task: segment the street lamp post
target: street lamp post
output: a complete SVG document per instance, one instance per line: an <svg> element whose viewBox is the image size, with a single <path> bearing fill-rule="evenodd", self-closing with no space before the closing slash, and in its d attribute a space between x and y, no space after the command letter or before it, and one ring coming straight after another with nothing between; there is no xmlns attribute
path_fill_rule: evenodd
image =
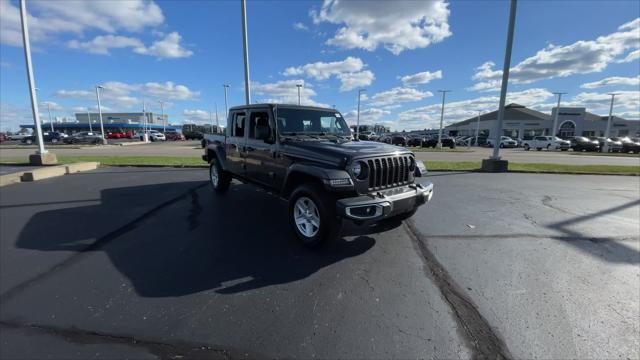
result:
<svg viewBox="0 0 640 360"><path fill-rule="evenodd" d="M359 126L360 110L361 94L367 90L365 89L359 89L358 92L357 114L356 135L356 140L359 140Z"/></svg>
<svg viewBox="0 0 640 360"><path fill-rule="evenodd" d="M225 109L225 120L229 120L227 119L228 115L228 110L227 95L227 91L229 87L229 85L227 84L223 84L224 93Z"/></svg>
<svg viewBox="0 0 640 360"><path fill-rule="evenodd" d="M218 113L217 102L215 102L216 119L216 129L215 133L218 133L219 131L219 118Z"/></svg>
<svg viewBox="0 0 640 360"><path fill-rule="evenodd" d="M164 106L164 101L159 101L161 108L161 116L163 123L163 132L166 133L166 123L164 115L164 111L163 104Z"/></svg>
<svg viewBox="0 0 640 360"><path fill-rule="evenodd" d="M50 103L48 102L47 102L48 115L50 124L51 131L54 132L54 128L51 115L50 107Z"/></svg>
<svg viewBox="0 0 640 360"><path fill-rule="evenodd" d="M143 110L142 108L143 114L143 142L145 142L145 143L149 141L148 130L147 120L146 107L146 102L147 101L143 100Z"/></svg>
<svg viewBox="0 0 640 360"><path fill-rule="evenodd" d="M45 148L43 139L36 92L36 88L33 74L32 65L30 46L25 0L20 0L20 14L23 43L28 81L30 93L32 111L34 122L34 132L35 130L38 146L38 150L35 155L30 155L30 163L38 165L55 164L57 160L54 154L49 154Z"/></svg>
<svg viewBox="0 0 640 360"><path fill-rule="evenodd" d="M247 28L246 9L246 0L241 0L242 24L243 45L244 55L244 71L245 89L245 93L246 105L251 105L250 88L249 65L248 50Z"/></svg>
<svg viewBox="0 0 640 360"><path fill-rule="evenodd" d="M610 135L610 131L612 122L612 113L613 109L614 99L617 94L613 93L610 93L611 99L610 106L610 110L608 119L605 134L605 138L603 147L602 152L608 152L609 150L608 140Z"/></svg>
<svg viewBox="0 0 640 360"><path fill-rule="evenodd" d="M476 146L480 146L478 145L478 141L480 126L480 122L481 110L478 110L477 125L476 131L475 142Z"/></svg>
<svg viewBox="0 0 640 360"><path fill-rule="evenodd" d="M553 123L552 128L552 132L551 136L552 136L554 140L557 132L558 119L560 106L561 98L563 94L568 94L565 92L553 92L555 93L552 93L557 95L557 105Z"/></svg>
<svg viewBox="0 0 640 360"><path fill-rule="evenodd" d="M505 171L508 164L506 161L499 163L500 159L499 154L500 146L499 148L504 118L504 111L510 66L513 41L513 35L514 31L517 5L517 0L511 0L507 39L503 69L502 79L497 122L495 128L493 146L494 144L493 154L489 162L486 162L487 168L483 164L483 169L490 171Z"/></svg>
<svg viewBox="0 0 640 360"><path fill-rule="evenodd" d="M99 116L101 133L102 140L103 144L106 144L106 141L104 131L103 121L101 109L101 104L99 92L99 89L104 89L104 87L100 85L96 85L95 87L97 100Z"/></svg>
<svg viewBox="0 0 640 360"><path fill-rule="evenodd" d="M92 127L91 120L90 111L88 107L87 106L87 111L89 126L89 131L92 132Z"/></svg>
<svg viewBox="0 0 640 360"><path fill-rule="evenodd" d="M442 148L442 143L441 141L443 129L443 123L444 113L445 99L446 93L452 91L450 90L439 90L437 91L442 93L442 101L441 114L440 125L438 135L438 140L436 145L438 149Z"/></svg>
<svg viewBox="0 0 640 360"><path fill-rule="evenodd" d="M302 84L296 84L298 97L298 106L302 105L301 104L301 90Z"/></svg>

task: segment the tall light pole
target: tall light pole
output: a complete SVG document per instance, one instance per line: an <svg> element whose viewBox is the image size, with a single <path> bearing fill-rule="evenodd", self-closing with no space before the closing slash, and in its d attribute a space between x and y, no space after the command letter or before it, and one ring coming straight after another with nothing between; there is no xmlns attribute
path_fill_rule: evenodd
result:
<svg viewBox="0 0 640 360"><path fill-rule="evenodd" d="M554 140L557 132L558 119L560 106L561 98L563 94L568 94L565 92L553 92L555 93L552 93L557 95L557 104L556 111L553 122L552 127L552 131L551 136L552 136Z"/></svg>
<svg viewBox="0 0 640 360"><path fill-rule="evenodd" d="M142 108L143 114L143 142L145 142L145 143L149 141L148 138L147 118L146 109L146 102L143 98L143 110Z"/></svg>
<svg viewBox="0 0 640 360"><path fill-rule="evenodd" d="M301 104L301 90L302 84L296 84L298 96L298 106L302 105Z"/></svg>
<svg viewBox="0 0 640 360"><path fill-rule="evenodd" d="M36 89L32 68L32 64L30 46L25 0L20 0L20 12L24 53L26 62L26 67L28 79L34 124L34 130L36 134L38 145L38 150L35 156L30 156L30 163L43 164L56 163L57 161L54 155L44 156L48 153L44 146L41 125L37 100Z"/></svg>
<svg viewBox="0 0 640 360"><path fill-rule="evenodd" d="M365 89L359 89L358 92L357 114L356 135L356 140L359 140L359 126L360 110L361 94L367 90Z"/></svg>
<svg viewBox="0 0 640 360"><path fill-rule="evenodd" d="M48 111L48 115L50 124L51 132L55 131L54 130L54 128L51 115L50 107L50 103L48 102L46 102L47 107Z"/></svg>
<svg viewBox="0 0 640 360"><path fill-rule="evenodd" d="M248 50L247 30L246 7L246 0L241 0L242 24L243 43L244 57L244 71L245 89L245 93L246 105L251 104L250 89L249 65Z"/></svg>
<svg viewBox="0 0 640 360"><path fill-rule="evenodd" d="M227 84L223 84L224 93L225 109L225 120L229 120L227 119L228 115L228 110L227 95L227 91L230 86Z"/></svg>
<svg viewBox="0 0 640 360"><path fill-rule="evenodd" d="M106 141L104 131L103 121L101 109L101 104L99 92L99 89L104 89L104 87L100 85L96 85L95 87L97 100L99 116L101 133L102 140L103 144L107 142Z"/></svg>
<svg viewBox="0 0 640 360"><path fill-rule="evenodd" d="M215 133L218 133L219 131L219 118L218 113L217 102L215 102L216 119L216 129Z"/></svg>
<svg viewBox="0 0 640 360"><path fill-rule="evenodd" d="M442 93L442 101L441 114L440 125L438 135L438 140L436 145L438 149L442 148L442 144L441 139L442 138L443 126L444 110L446 93L452 91L450 90L439 90L437 91Z"/></svg>
<svg viewBox="0 0 640 360"><path fill-rule="evenodd" d="M517 4L517 0L511 0L510 5L510 15L509 19L507 39L503 69L501 88L497 122L494 133L494 139L493 143L494 145L493 154L491 158L494 162L492 165L494 165L496 160L500 160L499 153L500 146L499 148L504 118L504 110L509 74L513 40ZM495 166L492 170L496 170ZM505 167L508 164L504 163ZM506 168L499 170L506 170Z"/></svg>
<svg viewBox="0 0 640 360"><path fill-rule="evenodd" d="M478 145L478 141L480 126L480 122L481 110L476 110L478 111L477 124L476 132L475 141L476 146L480 146Z"/></svg>
<svg viewBox="0 0 640 360"><path fill-rule="evenodd" d="M89 124L89 131L92 132L92 128L91 119L89 107L87 107L87 112Z"/></svg>
<svg viewBox="0 0 640 360"><path fill-rule="evenodd" d="M603 152L608 152L609 148L608 141L610 134L610 130L612 122L612 113L613 109L614 99L617 94L613 93L611 93L607 95L610 95L611 97L610 110L606 128L605 135L604 145L602 151Z"/></svg>
<svg viewBox="0 0 640 360"><path fill-rule="evenodd" d="M164 116L164 111L163 104L164 106L164 101L159 101L161 108L161 116L163 123L163 132L167 133L166 132L166 122Z"/></svg>

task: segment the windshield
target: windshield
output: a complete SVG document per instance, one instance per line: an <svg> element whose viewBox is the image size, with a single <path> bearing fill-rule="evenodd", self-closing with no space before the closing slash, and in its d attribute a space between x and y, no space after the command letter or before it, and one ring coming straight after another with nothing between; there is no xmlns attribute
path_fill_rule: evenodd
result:
<svg viewBox="0 0 640 360"><path fill-rule="evenodd" d="M278 130L281 135L334 135L347 136L351 135L350 130L340 113L335 111L278 107L276 110L278 122Z"/></svg>

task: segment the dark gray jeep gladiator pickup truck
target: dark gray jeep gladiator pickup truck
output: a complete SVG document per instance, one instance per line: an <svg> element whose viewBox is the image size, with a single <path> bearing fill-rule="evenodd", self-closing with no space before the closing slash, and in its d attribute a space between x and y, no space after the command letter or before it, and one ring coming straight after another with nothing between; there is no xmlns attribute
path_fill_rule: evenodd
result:
<svg viewBox="0 0 640 360"><path fill-rule="evenodd" d="M262 186L288 200L289 206L288 216L293 232L306 246L315 246L338 233L342 219L347 219L359 224L371 223L390 218L406 219L414 214L419 206L431 200L434 186L430 183L416 183L415 178L426 174L424 163L416 160L414 154L405 148L372 141L354 141L350 129L340 113L334 109L276 104L257 104L234 107L229 110L225 134L205 134L206 145L203 160L209 163L211 184L216 192L223 193L229 188L232 178Z"/></svg>

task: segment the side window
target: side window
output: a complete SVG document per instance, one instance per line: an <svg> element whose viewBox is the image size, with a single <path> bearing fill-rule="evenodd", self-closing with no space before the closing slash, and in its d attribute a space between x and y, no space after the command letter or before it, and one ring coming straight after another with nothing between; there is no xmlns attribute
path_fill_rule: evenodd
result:
<svg viewBox="0 0 640 360"><path fill-rule="evenodd" d="M267 112L259 111L261 112L250 112L249 131L249 138L256 139L256 126L269 126L269 117Z"/></svg>
<svg viewBox="0 0 640 360"><path fill-rule="evenodd" d="M239 112L233 114L231 130L233 132L229 135L236 137L244 137L245 121L246 116L244 112Z"/></svg>

